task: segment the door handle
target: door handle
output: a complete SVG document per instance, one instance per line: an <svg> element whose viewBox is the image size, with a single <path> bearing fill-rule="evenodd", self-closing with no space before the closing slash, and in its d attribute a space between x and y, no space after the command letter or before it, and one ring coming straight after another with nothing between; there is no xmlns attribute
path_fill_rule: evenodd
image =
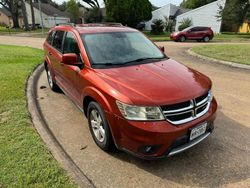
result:
<svg viewBox="0 0 250 188"><path fill-rule="evenodd" d="M49 52L49 55L52 55L52 52Z"/></svg>

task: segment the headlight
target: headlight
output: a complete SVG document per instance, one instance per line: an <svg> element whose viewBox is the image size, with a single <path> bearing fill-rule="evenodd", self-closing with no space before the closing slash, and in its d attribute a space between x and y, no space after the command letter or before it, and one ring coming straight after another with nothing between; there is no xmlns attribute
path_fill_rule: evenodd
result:
<svg viewBox="0 0 250 188"><path fill-rule="evenodd" d="M119 101L116 101L118 107L121 113L126 119L131 120L147 121L158 120L164 120L164 117L159 107L148 107L137 106L125 104Z"/></svg>
<svg viewBox="0 0 250 188"><path fill-rule="evenodd" d="M210 99L208 99L210 103L213 99L213 95L212 90L213 89L209 90L208 94L208 98Z"/></svg>

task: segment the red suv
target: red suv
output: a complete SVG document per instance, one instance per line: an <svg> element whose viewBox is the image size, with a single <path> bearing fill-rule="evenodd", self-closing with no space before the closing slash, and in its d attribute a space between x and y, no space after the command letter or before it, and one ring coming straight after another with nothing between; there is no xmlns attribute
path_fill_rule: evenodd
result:
<svg viewBox="0 0 250 188"><path fill-rule="evenodd" d="M211 28L207 27L191 27L184 29L185 30L179 32L175 32L170 35L170 38L175 41L178 41L183 42L187 40L197 40L198 42L205 41L203 42L208 42L213 39L214 35L214 34Z"/></svg>
<svg viewBox="0 0 250 188"><path fill-rule="evenodd" d="M92 24L93 25L69 26L71 25L58 26L50 30L49 34L44 44L45 58L44 63L49 85L53 90L61 89L83 112L88 120L90 131L94 140L99 147L106 151L117 148L147 159L169 156L179 153L195 145L205 139L213 131L213 124L216 114L217 104L212 94L211 88L212 84L208 77L169 58L153 43L140 32L134 29L118 25Z"/></svg>

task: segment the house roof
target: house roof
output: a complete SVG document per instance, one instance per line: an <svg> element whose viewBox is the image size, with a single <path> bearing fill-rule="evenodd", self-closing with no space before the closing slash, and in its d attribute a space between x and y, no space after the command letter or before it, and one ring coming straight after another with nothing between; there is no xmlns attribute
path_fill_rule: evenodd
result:
<svg viewBox="0 0 250 188"><path fill-rule="evenodd" d="M56 17L68 17L68 14L65 12L63 12L59 10L53 6L47 3L41 3L41 11L45 14L49 16L55 16L56 14ZM34 8L35 8L39 10L39 3L33 3Z"/></svg>
<svg viewBox="0 0 250 188"><path fill-rule="evenodd" d="M189 11L191 10L189 9L184 9L180 7L176 12L174 15L174 17L176 17Z"/></svg>
<svg viewBox="0 0 250 188"><path fill-rule="evenodd" d="M222 6L224 7L226 2L226 0L218 0L213 2L212 2L203 6L199 7L195 9L189 10L188 12L184 12L184 13L180 15L183 16L184 16L188 14L189 13L195 12L202 9L206 8L214 4L217 4L219 6L217 7Z"/></svg>
<svg viewBox="0 0 250 188"><path fill-rule="evenodd" d="M5 15L9 17L11 17L11 13L6 9L4 8L0 8L0 12L1 12Z"/></svg>
<svg viewBox="0 0 250 188"><path fill-rule="evenodd" d="M185 13L189 11L189 9L184 9L180 7L170 3L168 4L167 4L153 11L153 12L157 12L160 11L160 12L164 10L165 8L169 7L169 16L171 16L175 17L181 14Z"/></svg>

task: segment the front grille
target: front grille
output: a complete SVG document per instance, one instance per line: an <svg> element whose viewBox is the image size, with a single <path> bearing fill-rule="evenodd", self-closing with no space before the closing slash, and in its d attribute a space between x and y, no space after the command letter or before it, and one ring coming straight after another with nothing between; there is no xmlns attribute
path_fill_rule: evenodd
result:
<svg viewBox="0 0 250 188"><path fill-rule="evenodd" d="M210 97L209 93L206 93L206 94L191 100L175 104L174 104L163 106L161 108L166 119L168 121L173 124L178 125L189 122L202 116L208 112L210 105Z"/></svg>

